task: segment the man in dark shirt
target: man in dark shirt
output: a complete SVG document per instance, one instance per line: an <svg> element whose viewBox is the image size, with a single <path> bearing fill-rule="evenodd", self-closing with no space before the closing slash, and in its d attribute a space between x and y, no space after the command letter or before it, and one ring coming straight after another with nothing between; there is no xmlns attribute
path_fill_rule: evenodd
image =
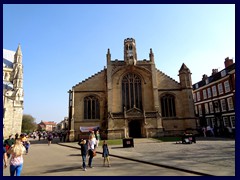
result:
<svg viewBox="0 0 240 180"><path fill-rule="evenodd" d="M86 160L88 149L88 145L87 140L82 139L77 143L80 145L81 149L82 163L83 161L82 166L83 170L86 171L87 170L86 167Z"/></svg>

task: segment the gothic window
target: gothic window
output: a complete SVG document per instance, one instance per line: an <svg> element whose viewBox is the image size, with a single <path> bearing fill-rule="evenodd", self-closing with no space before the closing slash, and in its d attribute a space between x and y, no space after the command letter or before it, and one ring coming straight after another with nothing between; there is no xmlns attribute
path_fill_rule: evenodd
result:
<svg viewBox="0 0 240 180"><path fill-rule="evenodd" d="M161 102L162 116L165 117L175 117L176 115L175 103L175 99L173 95L167 94L162 97L161 98Z"/></svg>
<svg viewBox="0 0 240 180"><path fill-rule="evenodd" d="M130 73L123 77L122 84L122 105L123 109L125 106L126 110L128 110L134 107L139 108L137 109L142 109L142 96L141 81L140 77L135 74Z"/></svg>
<svg viewBox="0 0 240 180"><path fill-rule="evenodd" d="M84 119L100 119L100 106L99 101L96 97L92 96L89 96L84 98Z"/></svg>

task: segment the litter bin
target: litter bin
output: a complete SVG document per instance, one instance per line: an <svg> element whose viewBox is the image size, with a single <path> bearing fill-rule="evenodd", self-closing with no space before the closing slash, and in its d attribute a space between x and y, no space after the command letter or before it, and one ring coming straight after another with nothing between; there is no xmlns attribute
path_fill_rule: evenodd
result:
<svg viewBox="0 0 240 180"><path fill-rule="evenodd" d="M132 147L134 147L134 143L133 138L124 138L123 141L123 148Z"/></svg>

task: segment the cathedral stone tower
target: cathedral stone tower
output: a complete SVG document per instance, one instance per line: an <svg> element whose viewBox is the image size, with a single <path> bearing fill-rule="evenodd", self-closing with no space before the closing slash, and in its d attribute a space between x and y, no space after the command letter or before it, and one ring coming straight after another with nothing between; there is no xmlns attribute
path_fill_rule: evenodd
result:
<svg viewBox="0 0 240 180"><path fill-rule="evenodd" d="M22 122L23 108L23 74L22 55L21 46L19 45L16 51L16 52L8 50L3 49L3 66L4 64L3 71L3 111L4 109L3 115L4 133L4 138L7 138L10 134L21 133Z"/></svg>
<svg viewBox="0 0 240 180"><path fill-rule="evenodd" d="M127 65L136 65L137 59L136 46L135 39L131 38L128 38L124 40L124 61L125 61Z"/></svg>

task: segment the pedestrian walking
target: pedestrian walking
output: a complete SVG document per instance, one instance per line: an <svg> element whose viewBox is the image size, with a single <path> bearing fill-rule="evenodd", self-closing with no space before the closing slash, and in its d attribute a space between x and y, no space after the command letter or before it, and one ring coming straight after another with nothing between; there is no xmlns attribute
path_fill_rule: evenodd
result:
<svg viewBox="0 0 240 180"><path fill-rule="evenodd" d="M108 145L106 140L104 140L103 143L102 147L103 151L102 156L104 158L103 162L103 166L106 166L106 160L108 164L108 167L112 166L110 165L109 150Z"/></svg>
<svg viewBox="0 0 240 180"><path fill-rule="evenodd" d="M82 139L77 143L80 145L81 149L82 165L82 167L84 171L88 170L86 168L86 159L88 151L88 142L86 140Z"/></svg>
<svg viewBox="0 0 240 180"><path fill-rule="evenodd" d="M16 176L20 176L22 171L23 165L23 154L24 154L26 150L22 143L21 139L20 138L15 140L15 144L6 152L9 154L11 154L10 165L10 176L14 176L16 173Z"/></svg>
<svg viewBox="0 0 240 180"><path fill-rule="evenodd" d="M7 152L5 147L3 147L3 167L6 168L7 167L7 163L8 159Z"/></svg>
<svg viewBox="0 0 240 180"><path fill-rule="evenodd" d="M53 139L53 137L52 133L49 133L47 138L48 140L48 147L50 145Z"/></svg>
<svg viewBox="0 0 240 180"><path fill-rule="evenodd" d="M202 127L203 136L206 137L206 133L207 131L205 126Z"/></svg>
<svg viewBox="0 0 240 180"><path fill-rule="evenodd" d="M42 134L40 131L38 134L39 142L41 140Z"/></svg>
<svg viewBox="0 0 240 180"><path fill-rule="evenodd" d="M65 130L63 133L63 142L66 142L67 132Z"/></svg>
<svg viewBox="0 0 240 180"><path fill-rule="evenodd" d="M23 142L25 143L23 144L26 150L26 154L28 154L29 149L30 145L30 141L26 140L28 141Z"/></svg>
<svg viewBox="0 0 240 180"><path fill-rule="evenodd" d="M15 143L15 138L14 140L13 135L10 135L9 138L4 141L4 146L6 150L6 153L10 147ZM10 157L10 154L7 154L8 158Z"/></svg>
<svg viewBox="0 0 240 180"><path fill-rule="evenodd" d="M99 144L101 139L100 136L99 130L97 130L96 133L96 138L97 142L96 146L97 148Z"/></svg>
<svg viewBox="0 0 240 180"><path fill-rule="evenodd" d="M89 136L88 147L88 152L89 158L88 165L91 169L93 167L92 164L93 157L96 155L96 151L95 146L96 148L96 139L94 134L92 134Z"/></svg>
<svg viewBox="0 0 240 180"><path fill-rule="evenodd" d="M63 137L63 133L61 132L58 134L60 142L62 142Z"/></svg>
<svg viewBox="0 0 240 180"><path fill-rule="evenodd" d="M19 135L17 132L15 135L15 140L18 139Z"/></svg>

